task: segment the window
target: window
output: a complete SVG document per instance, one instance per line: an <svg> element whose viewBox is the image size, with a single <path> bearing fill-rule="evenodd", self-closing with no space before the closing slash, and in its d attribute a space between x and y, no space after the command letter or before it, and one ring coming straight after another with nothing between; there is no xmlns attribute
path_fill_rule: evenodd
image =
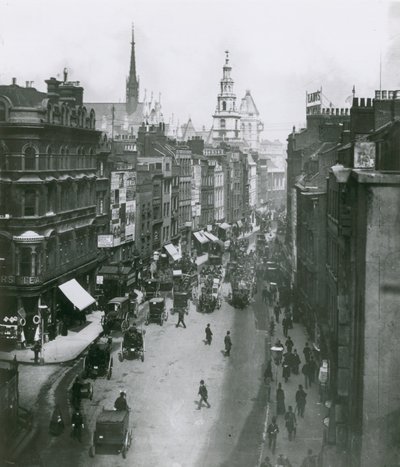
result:
<svg viewBox="0 0 400 467"><path fill-rule="evenodd" d="M170 171L170 164L168 161L166 164L166 171Z"/></svg>
<svg viewBox="0 0 400 467"><path fill-rule="evenodd" d="M34 216L36 213L36 194L35 190L28 189L30 190L25 190L24 197L24 216Z"/></svg>
<svg viewBox="0 0 400 467"><path fill-rule="evenodd" d="M24 153L25 159L25 170L35 170L36 168L36 153L34 148L33 147L30 147L26 148Z"/></svg>
<svg viewBox="0 0 400 467"><path fill-rule="evenodd" d="M226 103L224 100L222 103L222 110L225 111L226 109Z"/></svg>
<svg viewBox="0 0 400 467"><path fill-rule="evenodd" d="M0 121L6 121L6 106L4 102L0 102Z"/></svg>
<svg viewBox="0 0 400 467"><path fill-rule="evenodd" d="M221 119L220 122L220 127L221 129L225 129L226 127L226 123L225 119Z"/></svg>
<svg viewBox="0 0 400 467"><path fill-rule="evenodd" d="M31 249L29 248L21 248L20 251L20 275L23 276L31 276L31 264L32 260Z"/></svg>

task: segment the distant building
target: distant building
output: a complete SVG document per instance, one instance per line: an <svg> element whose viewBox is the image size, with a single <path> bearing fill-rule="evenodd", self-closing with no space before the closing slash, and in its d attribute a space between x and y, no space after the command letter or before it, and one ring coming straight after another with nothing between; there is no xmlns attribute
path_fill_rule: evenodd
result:
<svg viewBox="0 0 400 467"><path fill-rule="evenodd" d="M131 135L137 136L139 128L143 122L153 125L157 125L163 121L163 117L161 107L161 98L156 99L151 92L150 99L145 91L144 100L139 102L139 80L136 74L136 64L135 49L134 32L132 27L131 52L129 74L126 83L126 95L125 102L97 103L89 103L85 104L95 110L97 118L96 123L96 128L104 132L111 138L127 136Z"/></svg>
<svg viewBox="0 0 400 467"><path fill-rule="evenodd" d="M240 109L241 121L240 119L241 131L241 137L245 147L251 150L259 151L260 147L260 135L264 128L262 121L260 119L260 115L250 91L246 89L246 93L244 97L241 101Z"/></svg>
<svg viewBox="0 0 400 467"><path fill-rule="evenodd" d="M220 82L220 92L217 97L217 105L213 117L212 139L215 144L222 142L233 143L239 144L241 142L240 121L241 116L238 108L236 104L236 95L233 89L234 82L231 76L231 72L232 68L229 63L229 52L226 50L226 56L225 63L223 67L223 76Z"/></svg>

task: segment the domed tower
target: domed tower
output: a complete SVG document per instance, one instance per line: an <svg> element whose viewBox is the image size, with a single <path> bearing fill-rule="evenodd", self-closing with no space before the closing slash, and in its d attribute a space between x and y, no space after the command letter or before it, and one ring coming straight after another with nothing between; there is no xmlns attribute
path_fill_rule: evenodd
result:
<svg viewBox="0 0 400 467"><path fill-rule="evenodd" d="M231 72L232 68L229 63L229 53L227 50L226 53L225 63L223 67L223 76L220 82L220 92L217 97L217 105L216 110L213 116L213 142L219 142L224 141L226 142L239 143L241 139L240 130L240 113L236 106L236 96L233 90L234 81L231 77Z"/></svg>

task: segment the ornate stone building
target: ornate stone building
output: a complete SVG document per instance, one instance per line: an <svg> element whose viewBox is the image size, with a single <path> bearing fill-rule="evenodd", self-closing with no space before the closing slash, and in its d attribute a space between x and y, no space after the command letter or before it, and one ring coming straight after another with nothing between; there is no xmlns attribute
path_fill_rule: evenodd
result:
<svg viewBox="0 0 400 467"><path fill-rule="evenodd" d="M51 339L60 331L60 324L69 322L72 315L72 304L78 309L85 309L71 296L58 289L73 278L78 281L76 288L83 288L94 294L96 269L98 265L97 234L105 232L108 227L108 201L107 158L109 150L107 140L101 139L101 133L95 130L95 112L83 106L83 89L78 82L69 82L65 73L63 83L51 77L47 82L47 94L30 87L19 87L14 79L11 86L0 86L0 273L1 325L6 316L25 320L24 333L28 342L32 341L35 328L33 317L38 314L40 305L48 307L44 329ZM21 333L21 327L14 329L8 331ZM56 304L62 306L56 313Z"/></svg>

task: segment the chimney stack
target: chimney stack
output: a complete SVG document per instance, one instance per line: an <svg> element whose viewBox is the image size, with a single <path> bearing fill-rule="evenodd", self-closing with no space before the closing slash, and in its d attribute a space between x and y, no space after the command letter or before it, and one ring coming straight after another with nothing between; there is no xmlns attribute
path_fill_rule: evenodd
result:
<svg viewBox="0 0 400 467"><path fill-rule="evenodd" d="M59 98L59 86L61 82L56 79L57 78L51 77L49 79L45 81L47 85L47 94L50 101L50 102L54 103L58 102Z"/></svg>
<svg viewBox="0 0 400 467"><path fill-rule="evenodd" d="M12 85L16 85L17 83L17 79L18 78L14 77L12 79Z"/></svg>

